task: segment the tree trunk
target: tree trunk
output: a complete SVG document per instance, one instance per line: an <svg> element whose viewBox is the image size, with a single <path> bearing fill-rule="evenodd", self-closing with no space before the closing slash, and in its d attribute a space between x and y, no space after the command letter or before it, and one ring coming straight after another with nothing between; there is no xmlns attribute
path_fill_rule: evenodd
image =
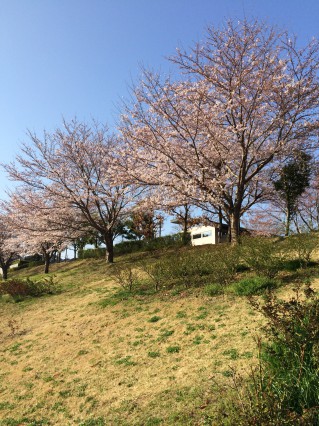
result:
<svg viewBox="0 0 319 426"><path fill-rule="evenodd" d="M106 259L107 263L113 263L114 261L114 248L113 239L113 235L110 231L110 233L106 234L104 238L105 238L106 250Z"/></svg>
<svg viewBox="0 0 319 426"><path fill-rule="evenodd" d="M230 214L230 240L231 244L235 244L234 245L239 243L240 225L240 217L239 213L235 211Z"/></svg>
<svg viewBox="0 0 319 426"><path fill-rule="evenodd" d="M298 234L301 234L302 232L299 226L297 218L294 219L294 224L296 228ZM310 230L311 231L313 231L313 228L309 227L309 224L308 227Z"/></svg>
<svg viewBox="0 0 319 426"><path fill-rule="evenodd" d="M183 240L183 244L185 245L187 244L188 224L188 212L185 208L185 214L183 228L183 234L182 238Z"/></svg>
<svg viewBox="0 0 319 426"><path fill-rule="evenodd" d="M46 253L45 253L44 257L45 263L45 267L44 272L45 274L49 273L50 258L51 258L50 254Z"/></svg>
<svg viewBox="0 0 319 426"><path fill-rule="evenodd" d="M182 240L184 245L187 245L189 240L188 235L189 224L190 214L190 207L187 203L183 205L185 213L183 217L182 212L180 216L182 218L183 224L183 231Z"/></svg>
<svg viewBox="0 0 319 426"><path fill-rule="evenodd" d="M285 235L286 237L289 236L290 231L291 217L290 213L291 212L287 211L286 216L286 220Z"/></svg>
<svg viewBox="0 0 319 426"><path fill-rule="evenodd" d="M9 267L6 265L1 265L2 272L2 276L3 280L7 280L8 276L8 271Z"/></svg>
<svg viewBox="0 0 319 426"><path fill-rule="evenodd" d="M73 244L74 256L74 260L76 260L77 256L77 245L75 244Z"/></svg>
<svg viewBox="0 0 319 426"><path fill-rule="evenodd" d="M218 237L217 242L220 243L222 242L222 224L223 226L222 217L222 210L220 206L218 209L219 225Z"/></svg>

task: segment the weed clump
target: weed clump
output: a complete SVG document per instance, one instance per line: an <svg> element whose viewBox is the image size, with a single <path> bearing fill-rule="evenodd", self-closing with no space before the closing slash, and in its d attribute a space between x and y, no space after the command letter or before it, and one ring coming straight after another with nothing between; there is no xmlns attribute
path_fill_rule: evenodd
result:
<svg viewBox="0 0 319 426"><path fill-rule="evenodd" d="M147 321L153 323L158 322L161 318L161 317L154 315L156 316L153 316Z"/></svg>
<svg viewBox="0 0 319 426"><path fill-rule="evenodd" d="M224 287L219 284L211 283L213 284L210 284L206 285L204 290L205 292L208 296L212 297L223 294L224 292Z"/></svg>
<svg viewBox="0 0 319 426"><path fill-rule="evenodd" d="M169 353L179 353L181 349L179 345L174 345L176 346L170 346L166 348L166 352Z"/></svg>
<svg viewBox="0 0 319 426"><path fill-rule="evenodd" d="M245 278L233 284L232 288L235 294L241 296L248 296L260 294L268 290L272 290L278 286L278 282L275 280L267 277L259 276L255 276L246 278Z"/></svg>
<svg viewBox="0 0 319 426"><path fill-rule="evenodd" d="M148 356L151 358L155 358L160 357L160 352L156 351L150 351L149 353L148 351Z"/></svg>

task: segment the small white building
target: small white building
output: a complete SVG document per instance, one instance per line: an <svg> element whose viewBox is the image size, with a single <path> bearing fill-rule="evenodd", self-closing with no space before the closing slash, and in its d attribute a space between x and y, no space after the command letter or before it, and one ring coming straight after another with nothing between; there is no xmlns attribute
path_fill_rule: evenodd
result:
<svg viewBox="0 0 319 426"><path fill-rule="evenodd" d="M197 226L192 228L190 232L191 236L191 242L193 246L209 244L216 244L218 240L217 237L217 230L215 227L211 226Z"/></svg>
<svg viewBox="0 0 319 426"><path fill-rule="evenodd" d="M216 244L225 242L229 241L228 238L228 225L224 224L220 226L218 223L212 222L212 226L195 226L190 229L191 241L192 246L204 245L209 244ZM240 228L240 232L248 235L252 232L244 228Z"/></svg>
<svg viewBox="0 0 319 426"><path fill-rule="evenodd" d="M190 231L191 237L191 243L193 246L211 244L216 244L227 241L228 229L228 225L222 224L221 230L219 224L214 223L210 226L196 226L192 227Z"/></svg>

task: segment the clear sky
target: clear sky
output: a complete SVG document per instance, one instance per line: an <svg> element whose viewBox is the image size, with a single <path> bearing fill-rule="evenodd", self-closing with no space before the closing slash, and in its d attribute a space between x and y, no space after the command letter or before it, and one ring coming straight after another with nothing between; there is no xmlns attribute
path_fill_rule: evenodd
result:
<svg viewBox="0 0 319 426"><path fill-rule="evenodd" d="M51 130L60 125L62 116L69 119L75 116L82 119L94 118L104 122L109 122L112 127L117 115L116 105L121 97L127 97L129 82L137 79L140 64L165 72L169 68L165 57L173 54L177 45L187 47L204 37L206 26L211 25L220 26L229 18L241 19L245 16L265 19L270 23L293 31L303 43L313 36L319 37L319 0L24 0L0 0L0 162L7 162L13 159L19 148L20 143L27 140L26 129L41 133L43 129ZM0 198L5 197L5 189L11 186L4 173L0 170Z"/></svg>

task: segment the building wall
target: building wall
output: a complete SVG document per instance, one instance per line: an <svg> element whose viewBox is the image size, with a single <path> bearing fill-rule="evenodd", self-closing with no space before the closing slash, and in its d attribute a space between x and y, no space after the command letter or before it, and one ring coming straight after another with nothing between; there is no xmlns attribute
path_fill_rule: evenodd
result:
<svg viewBox="0 0 319 426"><path fill-rule="evenodd" d="M191 233L191 241L193 246L209 244L216 244L217 240L216 235L216 228L211 226L198 226L200 227L196 227L192 228Z"/></svg>

